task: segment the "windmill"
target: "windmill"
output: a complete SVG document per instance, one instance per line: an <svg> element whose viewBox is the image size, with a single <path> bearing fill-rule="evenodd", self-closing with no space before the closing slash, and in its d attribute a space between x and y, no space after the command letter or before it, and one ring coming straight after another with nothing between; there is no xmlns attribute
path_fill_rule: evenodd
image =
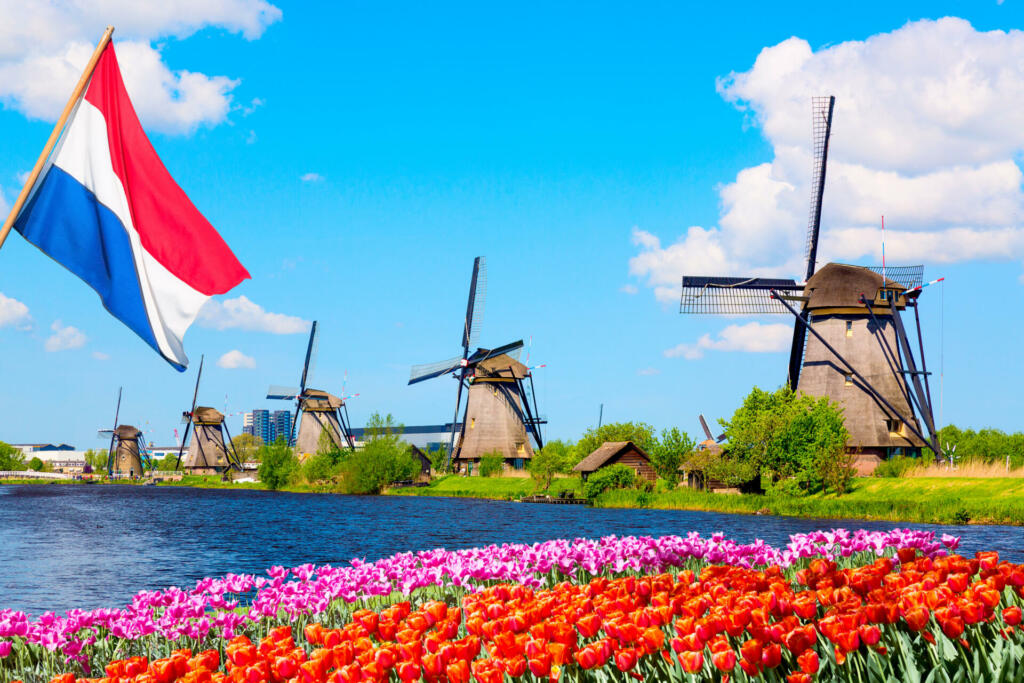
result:
<svg viewBox="0 0 1024 683"><path fill-rule="evenodd" d="M792 314L795 321L786 381L792 389L813 396L826 396L841 405L850 437L846 447L857 454L857 468L864 474L882 459L901 453L918 453L926 444L939 454L921 335L918 298L922 290L923 266L877 268L831 263L816 271L816 264L827 163L835 97L812 98L813 161L810 210L806 242L806 272L803 284L790 279L750 277L682 276L681 314L759 315L764 314ZM909 306L913 311L921 363L920 371L901 315Z"/></svg>
<svg viewBox="0 0 1024 683"><path fill-rule="evenodd" d="M307 387L307 381L312 375L318 341L318 322L313 321L299 385L295 388L276 386L272 386L268 389L267 398L278 400L296 400L295 417L292 422L292 433L289 437L289 444L295 443L296 449L300 456L317 453L322 433L326 430L333 444L339 449L347 448L354 450L355 444L352 434L347 409L347 400L352 396L338 397L327 392ZM298 432L298 439L294 441L295 426L302 412Z"/></svg>
<svg viewBox="0 0 1024 683"><path fill-rule="evenodd" d="M132 478L141 477L149 463L149 456L146 450L142 432L133 426L119 424L119 413L123 387L119 389L118 398L115 411L114 426L111 430L99 430L98 435L102 438L110 437L110 444L108 452L107 469L109 476L127 477Z"/></svg>
<svg viewBox="0 0 1024 683"><path fill-rule="evenodd" d="M544 447L539 425L546 423L538 414L531 369L517 360L524 343L520 340L490 349L476 347L486 299L486 262L484 257L476 257L474 263L465 317L460 333L461 355L439 362L414 366L410 375L409 385L449 374L457 380L456 401L448 450L448 465L461 460L470 463L477 461L486 453L499 452L512 466L520 466L524 460L532 458L534 447L530 442L531 435L538 449ZM468 394L461 424L459 420L464 388ZM459 435L457 450L455 445L457 431Z"/></svg>
<svg viewBox="0 0 1024 683"><path fill-rule="evenodd" d="M213 408L196 405L204 361L202 355L190 410L182 413L182 421L185 426L185 432L179 444L179 451L175 469L182 467L182 456L191 428L193 436L184 464L184 469L196 474L208 474L221 473L230 468L241 470L241 464L232 444L229 449L231 438L225 422L225 415ZM229 436L226 442L225 433Z"/></svg>
<svg viewBox="0 0 1024 683"><path fill-rule="evenodd" d="M703 431L706 436L706 440L702 441L698 446L703 450L721 451L721 443L725 440L726 436L724 433L719 435L718 437L714 437L703 414L699 414L698 418Z"/></svg>

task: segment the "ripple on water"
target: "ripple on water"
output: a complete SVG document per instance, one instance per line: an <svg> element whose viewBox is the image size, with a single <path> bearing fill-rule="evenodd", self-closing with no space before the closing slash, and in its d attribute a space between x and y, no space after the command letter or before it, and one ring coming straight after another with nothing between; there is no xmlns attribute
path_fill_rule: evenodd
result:
<svg viewBox="0 0 1024 683"><path fill-rule="evenodd" d="M1024 563L1024 527L975 526L963 527L739 515L685 511L594 509L581 506L534 505L469 499L417 497L365 497L154 487L27 485L0 487L0 606L35 613L125 605L138 590L190 586L200 578L235 573L260 573L272 565L292 566L307 562L341 564L355 557L372 560L399 552L443 547L451 549L506 542L531 543L557 538L683 534L694 530L706 536L718 530L743 544L759 538L777 547L786 544L790 534L835 527L882 529L919 528L964 536L962 553L991 548L1007 558Z"/></svg>

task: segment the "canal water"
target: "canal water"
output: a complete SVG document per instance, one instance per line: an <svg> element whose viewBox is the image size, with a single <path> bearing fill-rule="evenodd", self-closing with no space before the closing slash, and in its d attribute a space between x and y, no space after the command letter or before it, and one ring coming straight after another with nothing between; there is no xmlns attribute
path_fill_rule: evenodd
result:
<svg viewBox="0 0 1024 683"><path fill-rule="evenodd" d="M785 545L790 534L837 527L883 529L914 527L963 536L962 552L997 550L1005 558L1024 563L1024 527L977 526L961 527L723 514L706 512L610 509L431 497L362 497L160 487L20 485L0 487L0 606L33 613L124 606L137 591L192 586L198 578L235 573L261 573L273 565L295 566L304 562L342 564L355 557L372 560L399 552L442 547L452 549L502 542L529 543L559 538L700 533L706 536L718 531L742 543L759 538L775 546Z"/></svg>

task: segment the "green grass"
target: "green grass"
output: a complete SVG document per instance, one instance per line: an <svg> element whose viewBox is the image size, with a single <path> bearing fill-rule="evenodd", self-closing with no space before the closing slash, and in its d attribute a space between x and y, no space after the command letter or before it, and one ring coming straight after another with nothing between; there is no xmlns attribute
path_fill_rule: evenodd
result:
<svg viewBox="0 0 1024 683"><path fill-rule="evenodd" d="M529 478L503 477L466 477L450 475L435 479L427 487L413 487L388 490L387 495L469 497L508 500L514 500L536 493L536 484ZM573 491L577 496L582 495L580 482L578 478L554 479L549 490L541 493L556 496L563 491Z"/></svg>
<svg viewBox="0 0 1024 683"><path fill-rule="evenodd" d="M945 524L962 523L1024 525L1024 478L918 478L900 479L860 478L855 480L851 491L843 496L819 494L802 497L712 494L683 488L659 493L644 493L634 490L607 492L592 502L596 507L619 508L681 509L748 514L759 513L813 518L878 520ZM506 500L513 500L534 493L534 483L528 479L447 476L436 480L426 487L392 490L389 495L473 497ZM556 479L548 494L556 495L563 490L570 490L581 496L581 486L578 479Z"/></svg>

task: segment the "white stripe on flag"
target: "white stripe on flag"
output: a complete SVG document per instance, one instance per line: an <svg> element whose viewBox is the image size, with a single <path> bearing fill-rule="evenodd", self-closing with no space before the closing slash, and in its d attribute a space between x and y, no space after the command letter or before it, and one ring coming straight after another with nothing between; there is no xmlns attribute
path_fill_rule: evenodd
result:
<svg viewBox="0 0 1024 683"><path fill-rule="evenodd" d="M124 187L112 167L105 118L95 106L83 99L63 135L59 146L52 158L53 164L65 171L95 195L98 201L112 211L124 226L130 240L148 318L160 350L167 357L183 365L188 364L181 339L209 297L176 277L145 250L133 222Z"/></svg>

